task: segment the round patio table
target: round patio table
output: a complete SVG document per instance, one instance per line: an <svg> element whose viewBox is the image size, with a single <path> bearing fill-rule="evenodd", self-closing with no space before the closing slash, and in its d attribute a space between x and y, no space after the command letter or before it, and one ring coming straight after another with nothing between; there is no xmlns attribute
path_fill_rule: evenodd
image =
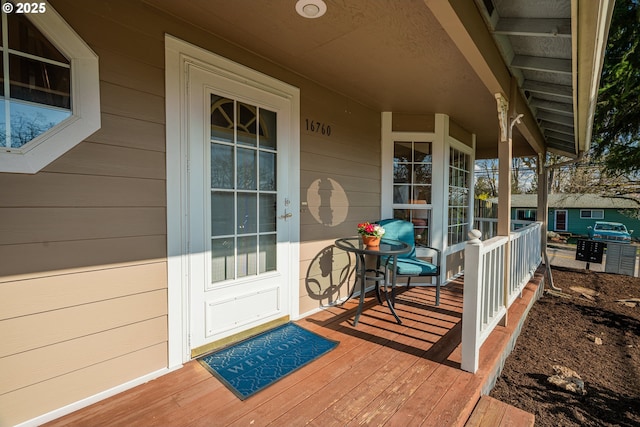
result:
<svg viewBox="0 0 640 427"><path fill-rule="evenodd" d="M386 257L391 260L391 265L396 265L397 256L411 251L412 246L406 243L396 240L386 239L382 239L379 246L375 247L368 247L363 244L361 237L348 237L335 240L335 246L343 250L354 254L356 261L356 281L360 279L360 292L358 308L354 320L353 325L356 327L364 304L366 285L366 281L374 281L376 285L376 296L379 302L382 303L378 292L379 282L388 283L389 270L386 268L382 271L378 268L370 270L366 270L365 256ZM402 323L395 310L394 305L385 289L385 297L388 306L392 314L396 319L398 324ZM396 275L392 274L391 284L392 292L395 285ZM356 287L355 285L349 298L353 296ZM373 273L373 275L367 275L367 273ZM377 262L378 267L381 262Z"/></svg>

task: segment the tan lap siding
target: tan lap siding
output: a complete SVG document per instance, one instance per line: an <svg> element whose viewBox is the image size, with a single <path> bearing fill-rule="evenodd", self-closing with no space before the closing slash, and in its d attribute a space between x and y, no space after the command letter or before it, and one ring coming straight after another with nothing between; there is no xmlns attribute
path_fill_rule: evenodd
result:
<svg viewBox="0 0 640 427"><path fill-rule="evenodd" d="M23 352L111 329L128 325L167 314L165 310L161 310L166 297L165 289L151 292L119 298L26 316L6 320L0 323L0 338L5 345L0 352L0 357Z"/></svg>
<svg viewBox="0 0 640 427"><path fill-rule="evenodd" d="M72 372L79 366L86 366L107 361L125 354L136 352L155 345L163 345L166 340L167 322L166 315L152 319L61 342L42 348L38 348L28 352L0 358L0 372L6 372L0 383L0 395Z"/></svg>
<svg viewBox="0 0 640 427"><path fill-rule="evenodd" d="M120 146L144 150L164 152L165 148L165 142L164 135L165 129L163 124L139 120L137 119L110 114L103 111L101 116L102 124L100 131L89 137L88 141L115 146ZM126 128L126 132L121 131Z"/></svg>
<svg viewBox="0 0 640 427"><path fill-rule="evenodd" d="M139 376L141 372L152 372L166 366L166 342L115 358L106 361L102 363L86 366L46 381L34 384L0 396L0 406L3 410L0 425L5 426L11 426L40 414L60 408L68 404L117 386Z"/></svg>
<svg viewBox="0 0 640 427"><path fill-rule="evenodd" d="M40 172L34 175L8 174L0 174L0 188L2 188L2 207L49 207L72 206L94 207L99 206L114 206L118 207L131 206L166 206L166 189L164 180L155 180L124 177L118 177L83 175L76 175ZM100 197L96 197L95 189L100 189Z"/></svg>
<svg viewBox="0 0 640 427"><path fill-rule="evenodd" d="M136 207L80 208L67 207L53 208L0 208L0 217L6 223L13 225L9 230L2 230L0 237L0 245L5 245L43 242L57 242L62 241L125 237L140 235L161 235L165 233L165 209L158 207Z"/></svg>
<svg viewBox="0 0 640 427"><path fill-rule="evenodd" d="M329 224L301 212L301 265L308 266L314 278L325 278L313 260L338 237L355 233L355 224L364 219L377 219L380 209L380 117L377 111L358 105L285 70L139 2L51 0L51 4L99 56L102 128L35 176L0 175L2 198L0 226L7 234L0 239L0 296L8 298L13 314L0 322L0 331L15 349L0 357L1 371L24 372L26 364L48 354L52 370L38 369L23 375L11 375L0 398L0 425L22 422L167 367L166 316L167 309L166 246L164 56L164 36L166 32L301 88L301 126L307 118L332 125L332 135L320 136L304 130L301 134L301 201L306 201L307 190L314 181L331 177L344 191L344 198L334 198L335 220L341 209L344 217ZM301 271L301 312L317 308L320 302L306 295L305 271ZM325 190L320 196L330 198L338 194ZM111 347L101 353L99 343ZM13 308L26 302L24 310Z"/></svg>
<svg viewBox="0 0 640 427"><path fill-rule="evenodd" d="M300 288L300 312L304 314L333 303L339 298L346 296L346 286L339 284L346 273L344 268L350 266L348 257L342 251L331 248L336 238L356 235L356 225L363 220L380 220L380 113L342 97L312 86L302 88L301 113L301 201L303 205L301 209ZM307 119L331 126L331 135L324 135L307 128ZM317 210L320 202L323 206L322 211Z"/></svg>
<svg viewBox="0 0 640 427"><path fill-rule="evenodd" d="M79 401L167 367L166 182L165 166L164 61L163 32L160 28L153 36L141 33L132 26L120 26L102 15L112 7L104 2L58 2L51 4L98 55L100 60L101 129L35 175L0 174L0 260L0 342L6 343L0 349L0 426L16 424ZM111 16L127 16L125 10Z"/></svg>
<svg viewBox="0 0 640 427"><path fill-rule="evenodd" d="M134 177L160 180L164 179L164 170L165 164L164 153L160 152L127 148L109 145L87 142L83 142L45 168L45 171L63 173Z"/></svg>
<svg viewBox="0 0 640 427"><path fill-rule="evenodd" d="M124 265L136 265L149 262L166 261L166 236L142 236L125 238L38 243L0 246L0 257L3 261L1 281L22 280L34 277L40 277L81 271L85 271L89 268L100 269ZM148 259L139 258L143 252ZM157 285L161 287L166 287L166 282Z"/></svg>
<svg viewBox="0 0 640 427"><path fill-rule="evenodd" d="M139 264L123 267L106 268L101 270L62 273L58 275L24 280L17 280L0 284L0 320L8 319L85 304L153 291L159 287L166 288L166 261L146 264Z"/></svg>

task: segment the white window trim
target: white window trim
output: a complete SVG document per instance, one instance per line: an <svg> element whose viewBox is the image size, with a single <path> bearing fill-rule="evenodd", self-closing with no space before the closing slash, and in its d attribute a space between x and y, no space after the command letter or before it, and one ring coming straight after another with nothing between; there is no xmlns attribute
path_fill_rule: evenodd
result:
<svg viewBox="0 0 640 427"><path fill-rule="evenodd" d="M393 218L393 140L413 140L428 141L433 144L432 149L432 200L430 205L431 209L430 240L431 245L442 250L441 279L443 283L447 280L446 276L447 268L447 255L463 250L467 242L462 242L449 247L446 230L448 225L448 186L449 146L470 155L471 169L471 182L475 181L475 134L473 137L472 146L462 143L449 135L449 116L439 113L435 113L435 132L418 132L392 131L392 112L381 112L381 121L381 218ZM469 228L473 227L473 197L469 198ZM436 211L433 206L443 207ZM411 207L414 205L405 205Z"/></svg>
<svg viewBox="0 0 640 427"><path fill-rule="evenodd" d="M602 209L581 209L580 212L580 218L583 219L604 219L604 210ZM600 212L601 216L597 217L592 214L595 212ZM590 212L590 216L587 216L589 217L583 215L583 212Z"/></svg>
<svg viewBox="0 0 640 427"><path fill-rule="evenodd" d="M428 142L432 144L432 151L435 144L436 136L435 132L417 132L391 131L392 112L383 112L381 117L382 123L382 151L381 192L382 196L381 201L381 218L392 218L394 206L393 201L393 142L397 140ZM409 204L404 205L398 204L397 208L403 208L413 209L417 206ZM425 205L421 205L417 208L426 208L431 209L434 203ZM434 185L432 182L432 194Z"/></svg>
<svg viewBox="0 0 640 427"><path fill-rule="evenodd" d="M48 3L46 13L27 15L28 19L39 29L48 40L70 60L72 77L71 86L72 116L45 132L20 149L0 150L0 172L21 173L36 173L89 136L100 128L100 97L98 57L78 35Z"/></svg>
<svg viewBox="0 0 640 427"><path fill-rule="evenodd" d="M445 194L448 194L449 186L449 181L450 153L449 148L452 148L470 156L470 177L471 186L469 190L469 204L467 207L469 215L468 231L472 230L474 222L474 207L473 184L475 181L475 135L473 137L472 147L459 141L448 134L445 138L444 156L445 162L445 171L444 176L445 184L443 188L445 189ZM448 254L464 250L467 241L460 242L452 245L448 244L447 232L444 237L445 253ZM448 227L452 225L448 223L448 212L449 208L448 197L445 197L444 200L446 208L445 212L446 216L444 223ZM447 135L448 133L448 123L447 125Z"/></svg>

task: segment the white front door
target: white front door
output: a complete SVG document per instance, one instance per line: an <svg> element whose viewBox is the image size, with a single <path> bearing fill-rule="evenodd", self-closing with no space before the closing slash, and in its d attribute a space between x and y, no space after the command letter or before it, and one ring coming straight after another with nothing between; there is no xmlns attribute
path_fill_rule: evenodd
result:
<svg viewBox="0 0 640 427"><path fill-rule="evenodd" d="M291 283L289 263L299 261L289 257L291 205L287 192L291 110L289 99L245 84L195 64L188 64L187 69L187 94L188 152L187 183L188 205L189 344L193 356L206 350L207 344L290 315L290 287L298 285Z"/></svg>

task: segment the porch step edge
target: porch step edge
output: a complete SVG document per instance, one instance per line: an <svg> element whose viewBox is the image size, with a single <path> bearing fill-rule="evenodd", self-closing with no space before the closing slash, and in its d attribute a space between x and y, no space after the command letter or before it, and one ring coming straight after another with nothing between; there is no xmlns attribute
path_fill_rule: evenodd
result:
<svg viewBox="0 0 640 427"><path fill-rule="evenodd" d="M486 395L481 397L468 420L465 424L465 427L530 427L534 426L535 420L535 415Z"/></svg>

